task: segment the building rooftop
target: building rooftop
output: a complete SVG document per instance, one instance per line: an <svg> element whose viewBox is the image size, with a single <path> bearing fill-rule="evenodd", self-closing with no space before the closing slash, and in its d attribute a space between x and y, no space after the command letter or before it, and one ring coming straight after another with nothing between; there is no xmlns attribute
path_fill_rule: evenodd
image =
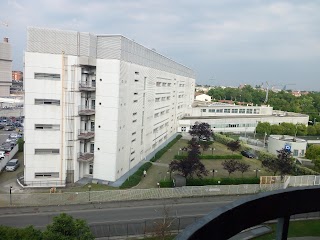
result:
<svg viewBox="0 0 320 240"><path fill-rule="evenodd" d="M287 142L308 142L305 139L297 138L293 136L285 135L270 135L269 138L271 138L284 141Z"/></svg>

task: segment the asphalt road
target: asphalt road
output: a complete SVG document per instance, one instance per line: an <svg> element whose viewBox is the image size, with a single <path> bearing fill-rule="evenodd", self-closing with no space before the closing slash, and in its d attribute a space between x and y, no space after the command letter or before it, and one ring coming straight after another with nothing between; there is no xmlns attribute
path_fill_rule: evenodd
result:
<svg viewBox="0 0 320 240"><path fill-rule="evenodd" d="M100 209L75 209L71 206L67 210L65 206L63 211L71 215L76 218L85 219L88 224L113 223L123 223L132 222L147 219L163 218L164 206L159 199L158 201L153 201L155 204L150 201L141 201L140 204L133 204L133 206L123 206L103 207ZM217 197L209 199L193 199L197 202L189 202L181 201L180 203L164 205L167 207L170 216L178 217L195 216L204 215L218 207L222 206L239 198L239 196L226 196L222 197ZM53 212L19 213L19 211L16 213L5 214L1 213L0 218L0 225L19 227L25 227L23 226L33 225L38 228L42 228L52 222L52 218L61 213L56 210Z"/></svg>

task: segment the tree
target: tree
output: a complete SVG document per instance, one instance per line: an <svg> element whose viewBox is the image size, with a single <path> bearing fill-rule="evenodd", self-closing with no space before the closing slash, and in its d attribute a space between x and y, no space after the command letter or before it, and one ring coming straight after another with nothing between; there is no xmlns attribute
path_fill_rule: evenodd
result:
<svg viewBox="0 0 320 240"><path fill-rule="evenodd" d="M20 240L41 240L43 239L41 231L36 229L32 226L30 226L23 228L17 228L5 226L0 226L0 239L13 240L19 239Z"/></svg>
<svg viewBox="0 0 320 240"><path fill-rule="evenodd" d="M256 132L262 134L268 133L266 134L270 135L271 131L271 127L270 123L266 122L259 122L256 128Z"/></svg>
<svg viewBox="0 0 320 240"><path fill-rule="evenodd" d="M196 138L193 138L189 141L188 150L189 148L187 156L184 159L180 160L173 160L169 165L170 172L171 171L178 171L186 178L192 178L194 174L195 175L200 178L202 178L202 175L207 175L208 171L206 170L204 165L200 162L200 152L199 148L200 148L199 144Z"/></svg>
<svg viewBox="0 0 320 240"><path fill-rule="evenodd" d="M241 146L240 141L238 140L234 141L230 141L229 143L227 143L228 150L229 149L233 152L239 150Z"/></svg>
<svg viewBox="0 0 320 240"><path fill-rule="evenodd" d="M275 124L273 125L271 125L271 134L282 135L284 134L284 130L283 126Z"/></svg>
<svg viewBox="0 0 320 240"><path fill-rule="evenodd" d="M277 160L278 159L272 158L267 158L262 160L262 165L268 172L272 172L274 176L275 176L278 171Z"/></svg>
<svg viewBox="0 0 320 240"><path fill-rule="evenodd" d="M282 150L277 150L277 161L278 169L282 180L286 174L290 174L293 171L294 167L294 160L291 155L291 152L284 149L280 149Z"/></svg>
<svg viewBox="0 0 320 240"><path fill-rule="evenodd" d="M243 162L238 162L237 170L241 172L242 173L242 177L243 177L243 173L249 171L250 167L250 165Z"/></svg>
<svg viewBox="0 0 320 240"><path fill-rule="evenodd" d="M316 126L308 125L307 129L308 135L317 135L317 131L315 127Z"/></svg>
<svg viewBox="0 0 320 240"><path fill-rule="evenodd" d="M202 140L206 140L208 141L213 137L213 133L209 124L204 122L202 123L196 122L195 125L193 125L189 131L189 133L193 138L196 137L198 141Z"/></svg>
<svg viewBox="0 0 320 240"><path fill-rule="evenodd" d="M320 145L316 145L314 144L310 146L309 146L306 151L305 157L311 160L318 159L320 159Z"/></svg>
<svg viewBox="0 0 320 240"><path fill-rule="evenodd" d="M233 159L229 159L231 160L226 160L221 163L224 169L228 171L229 175L230 178L230 174L238 170L238 168L239 162Z"/></svg>
<svg viewBox="0 0 320 240"><path fill-rule="evenodd" d="M43 233L43 235L44 239L49 240L71 240L75 239L80 240L93 240L94 238L93 234L91 232L89 227L85 221L81 219L75 219L71 216L64 213L61 214L53 218L53 223L48 225L46 229Z"/></svg>
<svg viewBox="0 0 320 240"><path fill-rule="evenodd" d="M278 171L282 180L286 174L290 174L293 171L294 167L294 160L291 156L291 152L284 149L280 149L282 150L277 150L277 158L268 159L262 160L262 166L266 168L269 171L274 173L275 176Z"/></svg>

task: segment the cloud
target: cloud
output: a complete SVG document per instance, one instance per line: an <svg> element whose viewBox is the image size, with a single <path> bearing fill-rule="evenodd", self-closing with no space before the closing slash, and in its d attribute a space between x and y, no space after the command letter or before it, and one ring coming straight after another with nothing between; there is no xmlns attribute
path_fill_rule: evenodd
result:
<svg viewBox="0 0 320 240"><path fill-rule="evenodd" d="M34 0L10 0L0 2L2 13L0 20L9 22L10 26L6 29L0 26L0 35L8 34L14 46L15 56L14 65L22 67L22 53L26 40L26 26L48 27L89 32L100 34L122 34L150 48L155 48L158 52L178 61L195 69L201 81L211 78L213 65L220 67L216 69L217 74L223 78L231 77L227 70L237 69L245 63L267 63L279 72L272 63L280 63L286 71L287 79L295 77L289 70L293 60L298 62L303 67L307 61L311 67L320 60L320 34L319 30L320 18L320 2L308 0L301 1L295 0L290 1L278 0L265 1L257 0L202 0L198 1L190 0L164 0L160 1L146 0L57 0L53 1L47 0L38 1ZM233 83L245 79L253 81L259 74L246 73L242 71L240 76L234 75ZM308 74L309 82L314 81L313 75ZM263 69L263 66L257 65L255 69ZM315 70L309 69L310 72L319 73ZM298 69L307 69L302 67Z"/></svg>

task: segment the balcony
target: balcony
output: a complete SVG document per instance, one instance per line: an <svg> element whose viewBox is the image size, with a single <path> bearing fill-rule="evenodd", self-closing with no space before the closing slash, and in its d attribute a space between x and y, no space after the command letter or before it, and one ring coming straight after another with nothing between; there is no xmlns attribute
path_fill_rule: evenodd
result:
<svg viewBox="0 0 320 240"><path fill-rule="evenodd" d="M96 90L96 82L94 81L90 81L92 82L80 82L79 85L79 91L88 91L92 92Z"/></svg>
<svg viewBox="0 0 320 240"><path fill-rule="evenodd" d="M95 133L94 132L94 128L88 130L80 129L78 131L78 139L81 140L87 140L93 138Z"/></svg>
<svg viewBox="0 0 320 240"><path fill-rule="evenodd" d="M278 219L277 226L276 239L287 239L288 235L288 230L290 221L290 217L298 214L309 213L317 213L320 209L319 203L320 199L320 186L314 186L310 187L299 187L282 190L278 190L271 192L266 192L240 199L225 206L216 209L189 226L174 239L181 240L219 239L229 239L242 231L258 225L270 220Z"/></svg>
<svg viewBox="0 0 320 240"><path fill-rule="evenodd" d="M95 113L95 106L79 106L78 111L79 109L79 115L82 116L87 116L94 115Z"/></svg>
<svg viewBox="0 0 320 240"><path fill-rule="evenodd" d="M89 152L84 152L86 153L81 152L79 153L78 154L77 160L80 162L89 162L93 161L94 157L94 154Z"/></svg>

